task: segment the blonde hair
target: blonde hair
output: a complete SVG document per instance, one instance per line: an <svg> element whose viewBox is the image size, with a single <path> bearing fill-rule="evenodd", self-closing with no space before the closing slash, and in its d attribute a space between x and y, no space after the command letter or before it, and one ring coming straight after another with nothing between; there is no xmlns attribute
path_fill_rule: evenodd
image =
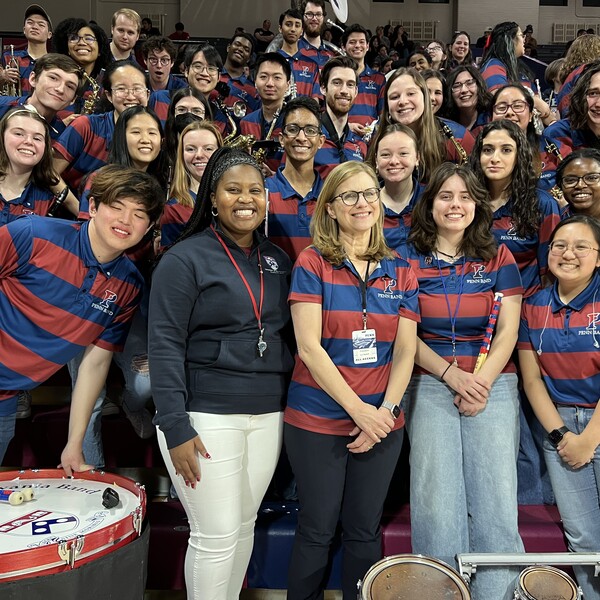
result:
<svg viewBox="0 0 600 600"><path fill-rule="evenodd" d="M379 187L376 175L372 168L367 164L356 161L347 161L334 168L325 180L323 187L319 195L310 226L314 247L320 252L325 259L335 265L340 265L348 257L339 237L339 228L338 221L332 218L327 211L327 206L337 197L339 186L351 178L361 174L366 174L372 179L374 187ZM379 218L372 228L369 245L363 256L358 256L357 259L377 261L395 256L393 252L386 244L383 232L384 209L379 199L380 214Z"/></svg>
<svg viewBox="0 0 600 600"><path fill-rule="evenodd" d="M575 69L580 66L594 61L600 57L600 36L596 35L586 34L575 39L571 45L562 65L559 74L559 80L563 83L570 73Z"/></svg>
<svg viewBox="0 0 600 600"><path fill-rule="evenodd" d="M189 208L193 208L195 204L190 192L192 178L187 169L185 163L183 156L184 152L184 138L187 133L194 131L204 130L208 131L214 135L217 143L217 148L222 147L223 143L222 137L218 128L211 121L196 121L189 124L182 132L179 137L176 160L174 170L173 181L170 191L170 197L175 198L180 205Z"/></svg>
<svg viewBox="0 0 600 600"><path fill-rule="evenodd" d="M141 18L138 12L132 9L126 8L121 8L115 12L112 16L111 23L111 28L115 27L117 18L120 16L124 16L127 19L135 23L138 33L142 32L141 31Z"/></svg>
<svg viewBox="0 0 600 600"><path fill-rule="evenodd" d="M419 154L423 168L423 176L425 181L437 167L448 159L445 139L440 131L438 122L433 112L428 88L425 80L419 72L412 68L401 67L395 71L386 84L384 92L384 107L382 112L375 143L375 147L378 142L377 137L386 130L387 126L394 123L389 112L388 96L390 87L396 79L403 75L410 76L423 95L424 111L418 121L411 126L417 138Z"/></svg>

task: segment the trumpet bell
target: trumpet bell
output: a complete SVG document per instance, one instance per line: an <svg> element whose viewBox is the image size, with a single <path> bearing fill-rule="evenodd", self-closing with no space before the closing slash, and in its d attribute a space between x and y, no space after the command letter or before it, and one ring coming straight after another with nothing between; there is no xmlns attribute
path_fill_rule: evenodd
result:
<svg viewBox="0 0 600 600"><path fill-rule="evenodd" d="M338 20L344 23L348 20L348 7L347 0L329 0L332 6L334 12Z"/></svg>

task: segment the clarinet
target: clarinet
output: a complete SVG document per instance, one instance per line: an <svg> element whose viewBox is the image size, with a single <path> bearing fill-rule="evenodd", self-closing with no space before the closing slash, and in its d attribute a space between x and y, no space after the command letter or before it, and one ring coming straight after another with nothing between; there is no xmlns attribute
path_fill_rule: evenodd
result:
<svg viewBox="0 0 600 600"><path fill-rule="evenodd" d="M47 214L48 217L55 217L57 212L65 201L69 192L68 185L62 191L54 196L54 200Z"/></svg>
<svg viewBox="0 0 600 600"><path fill-rule="evenodd" d="M451 141L456 149L460 158L460 165L466 164L468 161L468 156L466 151L462 145L458 141L454 135L451 129L447 124L442 121L438 119L441 130L445 137Z"/></svg>

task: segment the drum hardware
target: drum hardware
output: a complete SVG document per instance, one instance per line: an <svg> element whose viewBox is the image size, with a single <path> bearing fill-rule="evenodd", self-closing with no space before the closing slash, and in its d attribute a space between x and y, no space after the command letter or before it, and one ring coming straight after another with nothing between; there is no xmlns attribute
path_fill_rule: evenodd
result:
<svg viewBox="0 0 600 600"><path fill-rule="evenodd" d="M476 554L472 553L458 554L457 559L460 574L466 581L470 581L471 576L475 573L479 566L543 566L552 565L556 566L587 565L594 566L594 574L597 578L600 573L600 553L568 552L561 553L484 553Z"/></svg>
<svg viewBox="0 0 600 600"><path fill-rule="evenodd" d="M82 550L84 545L84 536L77 536L76 538L59 544L57 550L59 557L72 569L74 568L75 562Z"/></svg>
<svg viewBox="0 0 600 600"><path fill-rule="evenodd" d="M118 493L114 489L110 488L106 488L103 493L102 498L102 505L104 508L111 509L116 507L120 503L120 499Z"/></svg>

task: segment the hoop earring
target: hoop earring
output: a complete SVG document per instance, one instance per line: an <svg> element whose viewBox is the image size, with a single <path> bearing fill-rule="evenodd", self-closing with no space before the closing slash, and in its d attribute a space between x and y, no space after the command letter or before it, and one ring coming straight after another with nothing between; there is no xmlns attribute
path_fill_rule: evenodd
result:
<svg viewBox="0 0 600 600"><path fill-rule="evenodd" d="M216 207L216 205L212 205L211 208L211 215L216 218L218 215L218 211Z"/></svg>

